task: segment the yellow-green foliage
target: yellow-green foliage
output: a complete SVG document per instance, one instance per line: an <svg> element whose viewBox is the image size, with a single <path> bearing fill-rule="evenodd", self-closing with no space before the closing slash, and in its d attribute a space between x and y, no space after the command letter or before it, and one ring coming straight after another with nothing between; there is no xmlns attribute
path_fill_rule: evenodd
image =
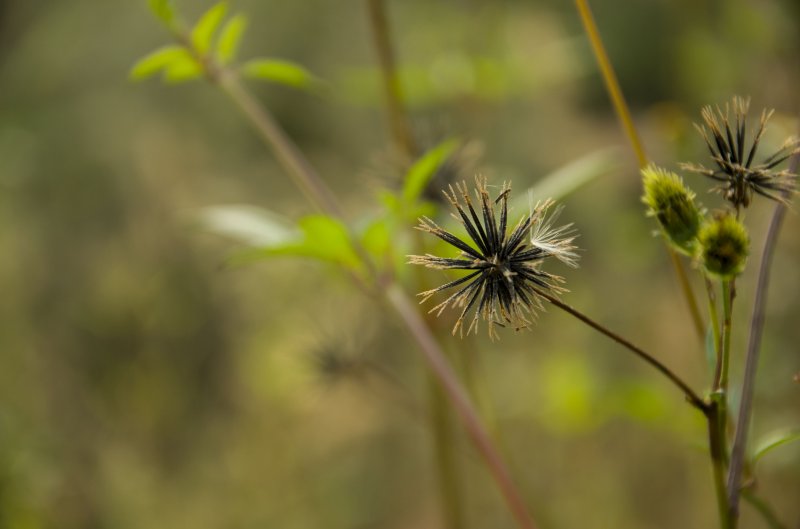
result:
<svg viewBox="0 0 800 529"><path fill-rule="evenodd" d="M649 208L649 214L656 218L663 233L669 242L679 251L688 255L693 255L695 250L695 242L702 220L702 214L694 201L694 193L685 186L681 178L674 173L660 168L653 164L642 170L644 190L643 200Z"/></svg>
<svg viewBox="0 0 800 529"><path fill-rule="evenodd" d="M744 268L749 249L749 237L743 224L730 214L725 214L708 222L701 228L698 238L700 259L707 272L722 279L731 279L740 273Z"/></svg>

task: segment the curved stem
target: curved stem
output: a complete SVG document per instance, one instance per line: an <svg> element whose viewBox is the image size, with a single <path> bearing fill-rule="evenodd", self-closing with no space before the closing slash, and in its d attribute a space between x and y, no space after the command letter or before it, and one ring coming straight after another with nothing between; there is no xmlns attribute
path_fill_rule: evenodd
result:
<svg viewBox="0 0 800 529"><path fill-rule="evenodd" d="M731 454L731 463L728 476L729 502L732 515L738 517L740 485L753 402L760 347L764 324L771 265L775 247L787 208L782 202L778 202L774 209L763 247L751 320L744 373L741 402L738 414L737 426ZM795 174L800 163L800 153L793 156L788 170ZM760 512L764 512L754 503Z"/></svg>
<svg viewBox="0 0 800 529"><path fill-rule="evenodd" d="M541 296L557 307L570 314L629 350L656 369L682 391L689 403L704 413L708 412L708 405L690 386L671 370L654 357L642 349L588 317L574 308L548 293L540 289L536 289L537 294Z"/></svg>

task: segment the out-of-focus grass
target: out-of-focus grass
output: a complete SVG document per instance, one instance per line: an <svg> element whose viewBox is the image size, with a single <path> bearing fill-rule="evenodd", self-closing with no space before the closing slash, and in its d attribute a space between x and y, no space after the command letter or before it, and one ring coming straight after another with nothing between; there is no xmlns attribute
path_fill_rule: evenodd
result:
<svg viewBox="0 0 800 529"><path fill-rule="evenodd" d="M350 290L345 279L316 263L275 261L236 269L224 265L231 248L192 223L200 207L246 202L292 217L309 211L240 117L216 91L202 84L177 87L128 83L127 72L134 60L166 39L141 2L87 0L82 2L6 1L0 11L0 355L0 526L15 527L433 527L439 524L425 410L423 369L391 318ZM520 192L554 169L601 148L616 146L621 170L583 186L565 200L564 218L576 223L584 251L580 270L563 270L571 292L564 298L651 349L699 388L708 377L703 354L693 337L664 251L643 214L637 170L613 116L569 2L414 1L389 2L402 73L419 139L429 145L451 134L485 143L484 169L495 180L511 179ZM715 517L702 423L672 389L618 348L551 310L530 333L505 332L501 343L480 342L481 376L514 473L541 524L554 527L595 527L710 527ZM778 107L773 138L796 129L798 25L794 1L631 4L623 0L598 0L592 5L652 158L669 167L705 154L691 126L700 104L724 101L735 93L752 95L754 107ZM257 90L343 198L354 219L369 211L376 189L400 178L390 161L365 12L360 2L237 2L253 21L243 47L254 54L290 58L333 83L324 99L269 86ZM798 220L789 215L776 259L754 426L756 434L799 422L800 388L790 380L798 367ZM788 447L759 463L761 488L790 522L799 518L798 450ZM453 447L464 461L470 526L510 527L512 522L464 440ZM312 359L322 347L368 361L390 374L348 378L335 385L323 382ZM736 345L744 343L755 258L738 292ZM770 208L761 203L748 215L757 249ZM193 17L209 4L185 1L180 6ZM746 509L743 527L759 524ZM715 207L714 196L698 193L707 206ZM707 183L689 176L689 184L701 190Z"/></svg>

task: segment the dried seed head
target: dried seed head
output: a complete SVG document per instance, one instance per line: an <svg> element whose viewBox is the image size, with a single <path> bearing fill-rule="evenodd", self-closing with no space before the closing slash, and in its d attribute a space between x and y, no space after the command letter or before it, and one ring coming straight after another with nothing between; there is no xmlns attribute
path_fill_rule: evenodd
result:
<svg viewBox="0 0 800 529"><path fill-rule="evenodd" d="M469 242L445 230L427 217L420 218L418 229L433 234L459 250L461 254L453 259L429 255L409 255L409 263L436 269L469 270L469 274L431 290L421 293L423 303L438 292L458 286L457 291L429 311L440 315L448 306L461 308L461 312L453 328L453 335L458 331L463 335L464 321L469 312L474 310L466 332L477 331L479 317L487 322L490 338L498 337L494 326L511 325L518 329L528 327L541 305L539 291L557 294L565 290L558 286L562 278L541 270L541 262L550 256L575 267L575 247L572 243L575 237L571 226L552 228L558 211L548 216L552 201L541 203L527 216L522 218L509 233L508 226L508 199L511 188L505 183L495 201L490 198L485 179L477 177L475 193L480 211L477 211L465 184L458 184L443 194L455 210L453 216L466 230ZM500 210L498 219L495 209L497 204Z"/></svg>
<svg viewBox="0 0 800 529"><path fill-rule="evenodd" d="M759 125L750 145L746 147L746 123L749 106L749 99L734 97L731 104L726 104L724 110L707 106L702 111L703 125L694 125L705 140L716 168L708 169L702 165L682 164L683 169L702 174L721 183L713 190L721 193L735 208L748 207L754 193L785 203L790 195L795 193L796 175L787 170L777 171L776 167L794 154L800 152L800 141L795 138L788 138L778 150L758 164L753 164L755 155L768 121L774 111L762 111ZM733 118L729 118L732 106Z"/></svg>
<svg viewBox="0 0 800 529"><path fill-rule="evenodd" d="M698 236L699 252L699 257L704 267L709 274L725 280L733 278L743 271L749 250L749 237L743 224L732 215L726 213L716 217L705 224L701 229Z"/></svg>
<svg viewBox="0 0 800 529"><path fill-rule="evenodd" d="M685 186L681 178L676 174L659 168L653 164L642 170L644 190L643 202L649 207L648 215L654 216L668 242L677 250L687 255L694 255L696 238L702 221L702 212L696 205L694 201L695 194Z"/></svg>

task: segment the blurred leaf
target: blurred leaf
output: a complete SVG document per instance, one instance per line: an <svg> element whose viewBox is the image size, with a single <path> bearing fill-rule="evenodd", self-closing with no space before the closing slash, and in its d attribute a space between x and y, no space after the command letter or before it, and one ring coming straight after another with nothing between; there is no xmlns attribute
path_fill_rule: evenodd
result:
<svg viewBox="0 0 800 529"><path fill-rule="evenodd" d="M165 69L163 78L166 82L175 84L196 79L203 75L203 68L192 56L187 53L185 57L173 60Z"/></svg>
<svg viewBox="0 0 800 529"><path fill-rule="evenodd" d="M445 163L459 145L458 139L450 139L442 142L438 145L429 150L420 158L415 162L406 175L404 182L402 193L402 198L404 203L409 206L415 204L423 192L426 186L434 176L439 168Z"/></svg>
<svg viewBox="0 0 800 529"><path fill-rule="evenodd" d="M519 210L528 210L530 197L539 200L548 198L559 200L588 182L610 172L618 167L618 151L614 149L604 149L593 152L565 165L539 180L539 182L514 198L509 206Z"/></svg>
<svg viewBox="0 0 800 529"><path fill-rule="evenodd" d="M222 64L228 64L236 58L240 42L247 25L247 19L243 14L238 14L228 20L222 28L220 34L217 44L217 53L219 60Z"/></svg>
<svg viewBox="0 0 800 529"><path fill-rule="evenodd" d="M201 53L205 53L210 49L213 36L227 12L228 6L227 1L223 1L216 4L205 12L192 30L191 38L194 45Z"/></svg>
<svg viewBox="0 0 800 529"><path fill-rule="evenodd" d="M312 215L301 218L296 225L271 212L250 206L235 205L206 208L200 214L201 223L213 232L230 237L252 248L237 255L234 260L238 263L251 262L274 256L286 256L307 257L336 263L354 269L359 267L361 261L352 248L347 227L339 220L323 215Z"/></svg>
<svg viewBox="0 0 800 529"><path fill-rule="evenodd" d="M303 67L288 61L276 59L254 59L245 63L242 67L242 71L245 76L256 79L260 79L297 88L306 89L312 88L318 82L314 76Z"/></svg>
<svg viewBox="0 0 800 529"><path fill-rule="evenodd" d="M389 219L382 217L371 220L361 235L361 240L364 247L372 256L383 257L387 255L392 244L391 237L391 231Z"/></svg>
<svg viewBox="0 0 800 529"><path fill-rule="evenodd" d="M171 0L148 0L149 7L156 17L163 21L167 26L171 26L175 19L175 10Z"/></svg>
<svg viewBox="0 0 800 529"><path fill-rule="evenodd" d="M200 221L206 228L213 232L233 239L250 246L262 246L279 245L298 240L302 237L301 231L288 219L267 210L247 205L228 205L208 207L203 209L200 215Z"/></svg>
<svg viewBox="0 0 800 529"><path fill-rule="evenodd" d="M753 463L755 463L766 454L778 447L788 444L795 441L800 441L800 430L792 430L788 431L784 430L771 433L766 436L756 444L753 453Z"/></svg>
<svg viewBox="0 0 800 529"><path fill-rule="evenodd" d="M169 45L156 50L139 60L132 68L129 75L132 80L142 80L152 76L168 68L171 64L192 59L187 50L180 46L176 45Z"/></svg>

